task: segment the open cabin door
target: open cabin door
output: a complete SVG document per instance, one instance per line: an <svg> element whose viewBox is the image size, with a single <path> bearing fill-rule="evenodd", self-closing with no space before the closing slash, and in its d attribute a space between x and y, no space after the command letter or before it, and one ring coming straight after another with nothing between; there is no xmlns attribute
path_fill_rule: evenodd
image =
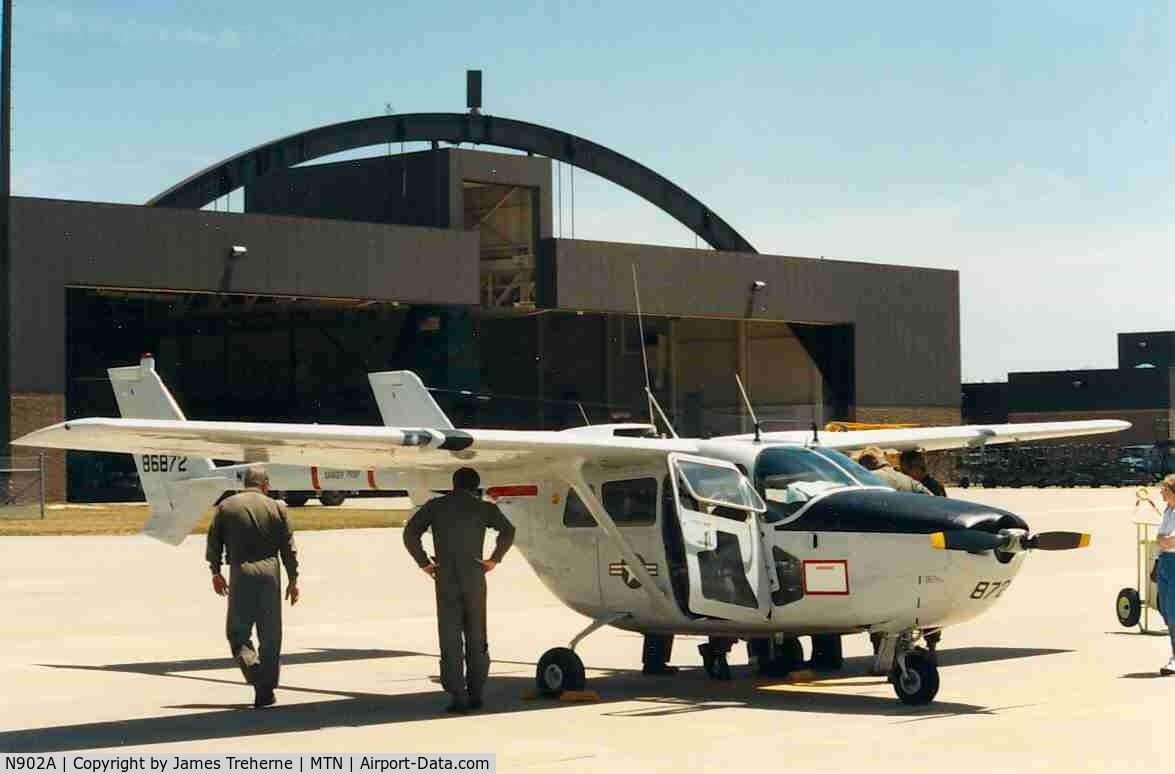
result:
<svg viewBox="0 0 1175 774"><path fill-rule="evenodd" d="M680 454L670 454L668 459L677 517L680 524L689 583L688 606L693 614L743 622L763 622L769 617L771 601L764 568L764 554L759 529L759 515L767 508L748 480L730 462Z"/></svg>

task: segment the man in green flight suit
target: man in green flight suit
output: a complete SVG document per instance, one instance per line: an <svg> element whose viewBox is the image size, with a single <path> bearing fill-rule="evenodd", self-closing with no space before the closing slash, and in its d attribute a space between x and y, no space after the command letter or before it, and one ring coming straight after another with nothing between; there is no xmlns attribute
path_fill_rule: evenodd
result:
<svg viewBox="0 0 1175 774"><path fill-rule="evenodd" d="M486 628L486 574L499 564L513 543L515 529L497 506L480 498L480 476L472 468L460 468L452 476L452 493L426 502L404 526L403 539L406 548L422 570L435 580L442 686L453 698L446 711L463 712L483 706L483 691L490 665ZM486 527L497 530L496 546L489 559L482 558ZM436 557L430 561L422 546L422 534L431 528Z"/></svg>
<svg viewBox="0 0 1175 774"><path fill-rule="evenodd" d="M211 569L213 591L222 596L228 596L226 634L231 652L246 679L255 689L254 707L261 708L276 703L274 692L278 683L282 634L280 557L289 577L285 596L293 606L299 599L297 555L285 505L268 497L269 479L263 465L248 467L243 478L244 490L225 499L217 507L208 531L206 557ZM226 551L230 570L229 582L220 573L222 559ZM254 625L257 631L259 651L252 644L251 635Z"/></svg>

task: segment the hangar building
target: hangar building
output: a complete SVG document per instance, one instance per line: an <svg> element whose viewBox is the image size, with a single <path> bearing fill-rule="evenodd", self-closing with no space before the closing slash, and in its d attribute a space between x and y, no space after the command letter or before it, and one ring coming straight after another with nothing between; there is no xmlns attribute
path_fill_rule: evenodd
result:
<svg viewBox="0 0 1175 774"><path fill-rule="evenodd" d="M760 254L725 221L666 178L614 151L557 129L475 113L387 115L314 129L249 150L194 175L142 206L26 198L12 200L12 435L68 418L118 414L104 369L136 362L148 350L190 418L378 423L366 372L406 368L418 371L459 426L557 428L591 422L643 417L641 348L647 350L653 387L681 433L710 435L747 429L733 376L740 372L761 417L778 430L831 420L959 422L959 276L953 271ZM709 250L558 238L553 229L553 164L571 164L637 194L682 222ZM48 496L52 499L133 499L138 495L130 458L75 453L49 458ZM208 204L243 188L243 213L209 211ZM639 278L646 323L642 337L634 317L633 266ZM425 143L421 152L386 154L387 143ZM331 155L372 147L368 158L330 162Z"/></svg>
<svg viewBox="0 0 1175 774"><path fill-rule="evenodd" d="M1087 439L1091 443L1118 446L1155 444L1169 447L1172 440L1175 409L1175 332L1131 332L1118 334L1118 368L1009 373L1007 382L969 383L962 386L962 412L964 421L970 423L1028 422L1100 419L1120 419L1133 423L1128 431Z"/></svg>

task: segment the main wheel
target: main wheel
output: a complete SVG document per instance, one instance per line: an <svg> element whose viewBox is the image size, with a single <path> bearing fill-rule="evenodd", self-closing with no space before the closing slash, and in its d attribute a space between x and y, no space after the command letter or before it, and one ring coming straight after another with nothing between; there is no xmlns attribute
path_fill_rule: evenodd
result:
<svg viewBox="0 0 1175 774"><path fill-rule="evenodd" d="M1119 623L1124 627L1130 628L1138 624L1141 616L1141 602L1139 592L1132 588L1124 588L1118 593L1116 603L1116 612Z"/></svg>
<svg viewBox="0 0 1175 774"><path fill-rule="evenodd" d="M284 499L288 507L302 507L307 503L309 496L302 493L289 492L285 494Z"/></svg>
<svg viewBox="0 0 1175 774"><path fill-rule="evenodd" d="M841 669L844 661L841 635L812 635L812 650L811 665L813 669L821 671L833 671Z"/></svg>
<svg viewBox="0 0 1175 774"><path fill-rule="evenodd" d="M903 673L900 667L896 667L891 675L891 682L900 701L905 704L919 706L929 704L937 694L940 683L938 669L924 653L912 652L905 656L906 673Z"/></svg>
<svg viewBox="0 0 1175 774"><path fill-rule="evenodd" d="M565 691L581 691L585 685L585 672L583 662L574 651L564 647L549 649L540 659L536 669L537 690L541 696L556 697Z"/></svg>
<svg viewBox="0 0 1175 774"><path fill-rule="evenodd" d="M340 506L345 501L346 497L342 492L332 491L324 491L319 493L318 498L322 505L330 507Z"/></svg>

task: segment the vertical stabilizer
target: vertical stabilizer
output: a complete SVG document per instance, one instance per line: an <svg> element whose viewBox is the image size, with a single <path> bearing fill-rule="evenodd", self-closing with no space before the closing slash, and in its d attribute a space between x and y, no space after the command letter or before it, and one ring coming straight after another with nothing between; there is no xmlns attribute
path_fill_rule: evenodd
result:
<svg viewBox="0 0 1175 774"><path fill-rule="evenodd" d="M454 429L453 424L437 404L416 373L409 371L369 373L368 377L385 426L392 427L444 429Z"/></svg>
<svg viewBox="0 0 1175 774"><path fill-rule="evenodd" d="M168 454L139 454L134 457L143 490L151 509L151 517L144 528L144 533L170 544L178 545L222 492L239 487L235 480L216 475L216 468L210 459ZM121 415L127 418L184 420L185 416L156 372L153 357L145 355L138 366L107 369Z"/></svg>

